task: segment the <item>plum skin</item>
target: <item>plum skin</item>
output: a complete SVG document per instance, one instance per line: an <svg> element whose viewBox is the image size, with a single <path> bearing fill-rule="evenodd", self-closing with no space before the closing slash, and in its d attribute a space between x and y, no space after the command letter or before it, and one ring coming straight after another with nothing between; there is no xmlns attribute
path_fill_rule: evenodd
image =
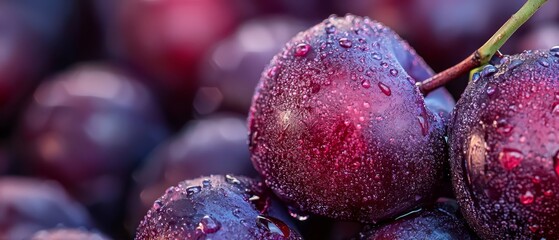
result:
<svg viewBox="0 0 559 240"><path fill-rule="evenodd" d="M395 216L432 200L432 194L441 181L446 152L442 119L425 106L425 100L414 85L415 80L406 71L414 67L404 68L403 55L413 56L412 65L425 65L412 49L391 30L372 20L349 15L344 18L332 17L293 38L264 71L254 97L249 116L249 146L252 162L267 184L281 199L299 210L341 220L356 220L364 222L374 222Z"/></svg>
<svg viewBox="0 0 559 240"><path fill-rule="evenodd" d="M183 181L176 186L170 187L161 198L154 202L153 206L138 227L135 239L204 239L208 238L215 239L272 239L276 240L285 239L297 240L301 238L297 232L293 230L285 223L280 220L264 214L276 214L272 207L271 199L262 183L246 177L230 175L212 175ZM266 224L272 224L273 228L268 227L272 225L263 226Z"/></svg>
<svg viewBox="0 0 559 240"><path fill-rule="evenodd" d="M530 51L504 58L498 66L488 66L482 71L479 80L472 81L457 104L449 126L449 138L453 186L463 213L472 228L484 239L559 239L559 195L559 172L557 154L559 143L556 138L559 122L556 115L559 101L559 82L556 77L559 70L558 48L553 51Z"/></svg>
<svg viewBox="0 0 559 240"><path fill-rule="evenodd" d="M441 199L436 204L425 209L415 211L395 220L379 226L366 226L363 232L358 235L358 238L363 240L402 239L428 239L437 240L460 239L466 240L475 239L479 239L471 231L460 214L458 206L454 200L445 199Z"/></svg>

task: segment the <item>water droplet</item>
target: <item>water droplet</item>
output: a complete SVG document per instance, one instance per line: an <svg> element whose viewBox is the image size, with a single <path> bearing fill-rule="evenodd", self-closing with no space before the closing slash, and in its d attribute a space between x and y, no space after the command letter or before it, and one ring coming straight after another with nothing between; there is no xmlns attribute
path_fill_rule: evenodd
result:
<svg viewBox="0 0 559 240"><path fill-rule="evenodd" d="M268 216L259 215L256 220L258 225L263 228L272 233L275 233L280 235L283 237L288 238L290 235L290 230L288 226L285 223L278 219Z"/></svg>
<svg viewBox="0 0 559 240"><path fill-rule="evenodd" d="M499 154L499 160L504 168L508 170L511 170L518 166L521 162L523 160L524 156L519 150L506 148Z"/></svg>
<svg viewBox="0 0 559 240"><path fill-rule="evenodd" d="M417 116L418 121L422 131L422 134L425 136L427 134L428 130L428 128L426 120L423 116Z"/></svg>
<svg viewBox="0 0 559 240"><path fill-rule="evenodd" d="M228 174L226 175L225 176L226 183L227 182L231 184L240 184L241 182L236 178L231 175Z"/></svg>
<svg viewBox="0 0 559 240"><path fill-rule="evenodd" d="M529 228L531 232L536 233L539 229L539 225L532 225L530 226L529 227Z"/></svg>
<svg viewBox="0 0 559 240"><path fill-rule="evenodd" d="M186 190L187 196L191 196L195 194L200 192L202 188L200 187L202 186L190 186L186 188Z"/></svg>
<svg viewBox="0 0 559 240"><path fill-rule="evenodd" d="M221 223L215 219L210 216L206 215L201 219L201 220L197 228L198 229L202 231L203 233L208 234L214 233L218 231L221 227Z"/></svg>
<svg viewBox="0 0 559 240"><path fill-rule="evenodd" d="M382 58L383 57L379 54L375 52L373 53L372 54L372 58L376 60L381 60Z"/></svg>
<svg viewBox="0 0 559 240"><path fill-rule="evenodd" d="M307 55L308 52L310 51L311 47L309 44L303 43L299 43L295 48L295 56L301 57Z"/></svg>
<svg viewBox="0 0 559 240"><path fill-rule="evenodd" d="M365 108L370 108L370 104L368 102L364 102L363 105Z"/></svg>
<svg viewBox="0 0 559 240"><path fill-rule="evenodd" d="M202 182L203 187L211 187L211 180L209 179L204 179Z"/></svg>
<svg viewBox="0 0 559 240"><path fill-rule="evenodd" d="M526 191L524 194L519 197L520 202L525 205L527 205L533 203L534 199L534 198L533 194L529 191Z"/></svg>
<svg viewBox="0 0 559 240"><path fill-rule="evenodd" d="M555 46L551 48L550 51L554 56L559 57L559 46Z"/></svg>
<svg viewBox="0 0 559 240"><path fill-rule="evenodd" d="M513 127L513 126L506 121L507 120L502 119L497 122L497 129L496 129L498 133L503 134L508 134L512 131Z"/></svg>
<svg viewBox="0 0 559 240"><path fill-rule="evenodd" d="M481 76L484 77L489 77L496 73L497 72L497 68L496 68L492 65L488 65L484 67L481 73Z"/></svg>
<svg viewBox="0 0 559 240"><path fill-rule="evenodd" d="M239 218L241 214L241 210L239 208L235 208L232 212L232 213L235 217Z"/></svg>
<svg viewBox="0 0 559 240"><path fill-rule="evenodd" d="M511 62L508 66L508 69L511 70L512 70L519 66L523 63L523 61L518 59L516 59L512 61Z"/></svg>
<svg viewBox="0 0 559 240"><path fill-rule="evenodd" d="M472 80L475 84L480 78L480 74L481 73L478 72L474 73L472 77Z"/></svg>
<svg viewBox="0 0 559 240"><path fill-rule="evenodd" d="M544 192L544 196L547 197L552 197L554 194L552 190L548 190Z"/></svg>
<svg viewBox="0 0 559 240"><path fill-rule="evenodd" d="M163 202L159 199L155 201L153 205L153 209L156 210L160 209L163 205Z"/></svg>
<svg viewBox="0 0 559 240"><path fill-rule="evenodd" d="M559 151L557 151L554 156L553 158L554 164L554 168L557 175L559 176Z"/></svg>
<svg viewBox="0 0 559 240"><path fill-rule="evenodd" d="M330 24L326 25L325 29L326 33L330 34L335 32L336 31L336 27L334 25Z"/></svg>
<svg viewBox="0 0 559 240"><path fill-rule="evenodd" d="M288 211L291 217L292 217L300 221L306 221L309 217L309 215L301 213L300 211L296 210L291 207L288 207Z"/></svg>
<svg viewBox="0 0 559 240"><path fill-rule="evenodd" d="M541 182L541 178L538 176L534 176L532 179L532 183L537 184L539 184Z"/></svg>
<svg viewBox="0 0 559 240"><path fill-rule="evenodd" d="M552 113L555 114L559 114L559 103L555 103L553 104Z"/></svg>
<svg viewBox="0 0 559 240"><path fill-rule="evenodd" d="M362 86L363 87L367 89L370 88L370 82L367 80L363 80L361 84Z"/></svg>
<svg viewBox="0 0 559 240"><path fill-rule="evenodd" d="M492 84L488 84L487 87L486 92L489 96L493 95L496 91L496 86Z"/></svg>
<svg viewBox="0 0 559 240"><path fill-rule="evenodd" d="M278 66L274 66L270 68L267 73L267 76L270 78L274 77L277 73L279 69L279 67Z"/></svg>
<svg viewBox="0 0 559 240"><path fill-rule="evenodd" d="M398 75L398 71L396 69L392 69L389 71L391 75L396 76Z"/></svg>
<svg viewBox="0 0 559 240"><path fill-rule="evenodd" d="M352 46L352 42L347 38L340 38L339 41L339 45L345 48L351 48Z"/></svg>
<svg viewBox="0 0 559 240"><path fill-rule="evenodd" d="M380 83L379 81L378 86L383 93L387 96L390 96L391 94L391 89L387 86L381 82Z"/></svg>
<svg viewBox="0 0 559 240"><path fill-rule="evenodd" d="M388 63L384 62L381 62L381 66L385 68L389 67L388 66Z"/></svg>
<svg viewBox="0 0 559 240"><path fill-rule="evenodd" d="M550 66L549 62L546 61L548 60L542 59L538 59L537 61L540 65L544 67L548 67Z"/></svg>

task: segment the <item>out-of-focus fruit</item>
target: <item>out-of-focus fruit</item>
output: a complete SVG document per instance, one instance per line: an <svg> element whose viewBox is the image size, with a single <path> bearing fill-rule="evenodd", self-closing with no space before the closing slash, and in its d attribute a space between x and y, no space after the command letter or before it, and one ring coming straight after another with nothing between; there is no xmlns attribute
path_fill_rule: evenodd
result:
<svg viewBox="0 0 559 240"><path fill-rule="evenodd" d="M84 227L88 228L92 226L90 219L86 211L83 207L68 196L61 186L54 182L18 177L4 177L0 179L0 239L27 239L36 232L40 230L53 228L58 226L73 227Z"/></svg>
<svg viewBox="0 0 559 240"><path fill-rule="evenodd" d="M11 125L19 113L26 96L30 94L37 81L38 76L44 69L45 58L44 53L45 49L42 43L35 43L37 35L21 15L11 6L4 3L0 3L0 127L2 131L7 130L12 127Z"/></svg>
<svg viewBox="0 0 559 240"><path fill-rule="evenodd" d="M166 129L147 89L128 78L117 70L105 65L85 64L67 71L42 84L35 93L32 104L26 109L18 137L19 152L25 167L29 167L31 172L37 175L57 180L90 209L97 220L106 227L115 227L124 215L123 197L126 193L132 170L166 135Z"/></svg>
<svg viewBox="0 0 559 240"><path fill-rule="evenodd" d="M57 229L42 230L34 234L31 238L31 240L108 240L111 239L99 233L91 232L82 229L76 228L55 228Z"/></svg>
<svg viewBox="0 0 559 240"><path fill-rule="evenodd" d="M293 230L284 222L272 216L267 215L270 198L266 196L263 184L248 178L229 175L214 175L181 182L175 187L170 187L162 197L155 201L137 230L136 239L173 239L177 238L184 239L198 239L202 238L223 239L301 239L298 233Z"/></svg>
<svg viewBox="0 0 559 240"><path fill-rule="evenodd" d="M288 204L304 212L308 212L341 220L356 220L366 222L375 222L396 216L433 200L433 193L441 183L446 155L443 121L440 116L426 106L424 98L415 85L415 76L431 72L421 58L416 55L413 49L392 31L378 22L349 15L342 18L332 17L293 38L280 54L276 55L264 72L255 94L249 118L249 147L254 165L270 188Z"/></svg>
<svg viewBox="0 0 559 240"><path fill-rule="evenodd" d="M469 229L466 223L461 217L458 205L453 201L447 201L438 203L431 207L414 211L403 216L394 221L392 221L380 226L367 226L363 232L359 234L358 239L377 240L391 239L396 240L419 239L441 240L456 239L468 240L477 238Z"/></svg>
<svg viewBox="0 0 559 240"><path fill-rule="evenodd" d="M450 123L449 138L451 154L452 178L457 199L470 226L484 239L559 239L559 141L558 137L559 125L559 47L555 47L548 51L529 51L516 55L504 57L497 66L488 65L481 72L479 77L474 77L457 105Z"/></svg>
<svg viewBox="0 0 559 240"><path fill-rule="evenodd" d="M252 166L246 144L247 128L245 119L235 115L221 114L190 122L175 138L169 140L158 147L148 158L145 164L134 177L139 189L133 192L130 215L135 228L148 209L152 207L154 201L162 195L166 189L185 179L191 179L212 174L233 174L249 176L257 175Z"/></svg>
<svg viewBox="0 0 559 240"><path fill-rule="evenodd" d="M526 33L517 41L518 43L515 50L519 53L525 49L548 49L558 44L559 44L559 23L549 23L547 24L543 24L536 26Z"/></svg>
<svg viewBox="0 0 559 240"><path fill-rule="evenodd" d="M194 109L201 114L207 114L220 108L233 110L243 113L247 113L251 102L255 87L267 61L273 57L292 36L310 26L301 20L283 15L260 18L248 21L239 27L235 34L219 43L210 54L205 62L201 67L201 83L194 100Z"/></svg>
<svg viewBox="0 0 559 240"><path fill-rule="evenodd" d="M155 1L133 0L120 1L116 14L116 29L113 33L116 43L117 57L130 65L138 72L146 76L146 82L156 90L168 116L174 127L180 127L191 114L191 104L197 83L197 70L199 64L207 52L219 41L233 31L237 24L238 20L234 2L227 0L165 0Z"/></svg>

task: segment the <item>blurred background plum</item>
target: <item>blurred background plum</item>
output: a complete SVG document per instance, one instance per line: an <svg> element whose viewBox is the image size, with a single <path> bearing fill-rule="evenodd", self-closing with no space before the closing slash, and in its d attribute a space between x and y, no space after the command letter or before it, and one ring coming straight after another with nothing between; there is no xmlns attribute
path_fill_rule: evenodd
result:
<svg viewBox="0 0 559 240"><path fill-rule="evenodd" d="M43 229L42 237L57 225L45 217L52 213L54 221L65 222L64 227L96 232L108 238L128 239L133 236L139 221L165 189L184 180L212 174L233 174L257 177L248 156L246 118L254 90L263 69L294 35L334 14L354 13L383 22L408 41L435 71L441 71L457 63L484 43L525 1L495 0L267 0L82 0L2 0L0 4L0 177L0 237L23 233L28 237ZM510 54L529 49L546 49L559 44L559 1L550 1L502 47L503 53ZM342 239L350 237L360 230L360 224L311 217L296 224L305 239ZM466 85L466 75L446 86L456 100ZM32 213L24 207L39 201L37 211ZM62 207L48 201L70 202Z"/></svg>
<svg viewBox="0 0 559 240"><path fill-rule="evenodd" d="M58 183L51 181L45 181L22 177L0 177L0 239L27 239L36 232L41 230L53 228L58 226L73 227L92 228L93 226L89 215L84 207L70 197Z"/></svg>
<svg viewBox="0 0 559 240"><path fill-rule="evenodd" d="M39 176L56 179L70 191L75 197L92 210L92 214L102 227L112 229L122 221L124 204L122 200L130 183L130 175L135 166L139 164L147 153L166 137L167 130L148 90L139 83L130 79L125 75L108 66L90 63L77 66L56 76L40 85L33 95L33 99L22 117L20 128L16 136L18 142L18 151L29 173Z"/></svg>

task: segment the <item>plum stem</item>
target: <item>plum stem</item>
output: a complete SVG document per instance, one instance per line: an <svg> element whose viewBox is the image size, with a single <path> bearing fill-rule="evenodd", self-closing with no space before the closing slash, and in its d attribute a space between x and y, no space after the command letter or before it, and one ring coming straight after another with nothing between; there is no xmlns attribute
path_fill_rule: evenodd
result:
<svg viewBox="0 0 559 240"><path fill-rule="evenodd" d="M423 81L415 83L422 93L426 94L435 89L466 73L475 68L488 63L493 56L512 35L515 31L527 21L547 0L527 0L525 4L514 14L509 18L499 30L483 45L473 53L459 63Z"/></svg>

